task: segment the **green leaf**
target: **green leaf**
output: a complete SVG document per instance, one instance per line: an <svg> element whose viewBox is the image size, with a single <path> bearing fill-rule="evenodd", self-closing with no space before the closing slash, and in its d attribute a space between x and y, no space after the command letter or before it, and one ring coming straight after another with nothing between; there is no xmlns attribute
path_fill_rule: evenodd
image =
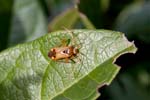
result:
<svg viewBox="0 0 150 100"><path fill-rule="evenodd" d="M77 9L73 8L71 9L69 9L64 12L61 14L57 16L50 22L49 26L49 30L52 31L63 29L64 27L70 29L71 27L72 29L78 19L79 18Z"/></svg>
<svg viewBox="0 0 150 100"><path fill-rule="evenodd" d="M61 44L64 39L71 39L71 35L68 32L70 31L59 31L48 34L40 38L28 43L22 44L12 48L6 50L0 53L0 100L25 100L23 99L30 100L51 100L49 99L58 100L92 100L98 97L99 93L97 92L97 88L103 86L104 84L109 85L110 83L116 75L120 68L113 64L114 60L120 55L124 53L131 52L135 53L136 49L133 43L128 42L122 33L113 31L103 30L70 30L73 34L77 44L81 46L79 50L78 57L73 59L77 63L66 63L62 61L53 61L47 56L50 49L56 47ZM72 40L69 45L73 45L77 46Z"/></svg>
<svg viewBox="0 0 150 100"><path fill-rule="evenodd" d="M78 23L81 24L88 29L95 29L95 28L89 20L85 15L79 12L77 8L73 8L69 9L65 11L59 15L57 16L50 22L49 27L49 31L54 31L59 30L64 28L71 29L77 26Z"/></svg>
<svg viewBox="0 0 150 100"><path fill-rule="evenodd" d="M47 24L45 18L44 11L42 11L42 7L40 5L38 0L14 0L13 15L11 31L10 32L9 45L14 45L18 43L20 43L26 41L30 41L35 39L41 36L46 33L47 33Z"/></svg>
<svg viewBox="0 0 150 100"><path fill-rule="evenodd" d="M74 6L74 1L72 0L44 0L46 3L49 10L50 10L51 16L54 16L58 14L66 9L71 7Z"/></svg>
<svg viewBox="0 0 150 100"><path fill-rule="evenodd" d="M85 29L96 29L92 23L90 21L84 14L80 13L80 18L82 22L83 22L85 27L87 28Z"/></svg>
<svg viewBox="0 0 150 100"><path fill-rule="evenodd" d="M100 2L100 6L103 12L106 12L109 8L110 4L110 0L100 0L101 4Z"/></svg>

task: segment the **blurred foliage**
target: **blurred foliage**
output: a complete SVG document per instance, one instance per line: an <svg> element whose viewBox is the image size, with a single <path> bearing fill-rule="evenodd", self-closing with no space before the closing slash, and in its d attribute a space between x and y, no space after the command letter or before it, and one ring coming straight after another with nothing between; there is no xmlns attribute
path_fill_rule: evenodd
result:
<svg viewBox="0 0 150 100"><path fill-rule="evenodd" d="M10 24L12 11L12 7L13 1L11 0L8 1L4 0L0 0L0 52L3 48L4 50L7 46L9 33L10 29L9 31L10 27Z"/></svg>
<svg viewBox="0 0 150 100"><path fill-rule="evenodd" d="M99 99L112 100L117 100L136 99L149 100L150 98L148 94L150 93L150 61L149 57L150 55L149 51L150 41L150 0L32 0L32 2L36 2L37 9L34 4L34 9L22 14L22 17L28 17L21 20L28 23L31 22L31 26L29 26L30 31L28 33L29 37L27 35L20 37L17 35L19 39L23 38L23 42L29 38L32 33L31 27L41 24L40 23L45 23L41 26L46 27L41 29L37 28L37 30L39 29L42 35L47 31L49 26L50 31L54 31L59 29L63 29L62 27L69 28L67 29L74 28L102 28L114 30L118 30L124 32L128 39L135 42L136 46L139 48L137 53L134 55L125 55L118 59L116 63L123 66L121 71L117 78L110 87L104 87L102 91L102 95ZM13 0L1 0L0 3L0 51L8 47L8 44L12 44L9 37L13 35L11 31L12 27L16 27L25 26L19 24L13 23L15 24L11 24L14 19L14 13L16 13L14 9L15 3L16 0L12 1ZM43 17L43 22L37 19L41 14ZM18 28L22 31L18 32L23 35L26 30ZM28 18L29 14L33 15L30 20ZM32 17L37 23L32 23ZM33 7L33 3L31 6L27 5L27 8ZM15 44L20 42L16 38ZM32 39L32 35L29 40ZM33 34L33 39L35 38ZM52 27L56 27L52 29Z"/></svg>
<svg viewBox="0 0 150 100"><path fill-rule="evenodd" d="M130 5L123 10L119 16L116 23L116 29L126 33L126 35L130 38L135 38L135 37L140 40L144 42L146 42L150 43L150 15L150 2L146 3L148 2L144 2L142 3L138 3Z"/></svg>
<svg viewBox="0 0 150 100"><path fill-rule="evenodd" d="M14 0L12 19L11 23L11 27L9 39L9 45L14 45L18 43L20 43L26 41L30 41L35 39L41 36L46 33L47 33L47 25L45 17L45 13L44 15L42 8L37 0Z"/></svg>
<svg viewBox="0 0 150 100"><path fill-rule="evenodd" d="M93 25L84 14L80 13L77 8L71 8L67 10L62 13L54 19L49 23L49 31L54 31L65 28L65 29L68 28L66 29L80 28L84 27L88 29L95 29L95 27ZM69 17L69 22L68 20Z"/></svg>
<svg viewBox="0 0 150 100"><path fill-rule="evenodd" d="M53 17L65 10L65 9L73 6L74 5L74 1L72 0L45 0L48 8L49 8L49 12L51 12L48 14L52 15L48 17Z"/></svg>

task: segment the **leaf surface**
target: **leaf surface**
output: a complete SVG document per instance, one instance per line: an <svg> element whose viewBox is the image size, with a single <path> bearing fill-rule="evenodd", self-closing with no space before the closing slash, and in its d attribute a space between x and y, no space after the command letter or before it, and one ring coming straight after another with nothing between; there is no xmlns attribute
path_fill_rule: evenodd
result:
<svg viewBox="0 0 150 100"><path fill-rule="evenodd" d="M105 84L109 85L110 83L116 75L120 68L113 64L114 60L120 55L124 53L131 52L135 53L136 49L133 43L128 42L122 33L113 31L103 30L70 30L73 34L76 44L80 45L79 52L77 57L73 59L76 63L66 63L62 61L53 61L47 56L50 49L56 47L61 44L63 39L72 39L71 35L70 35L69 31L59 31L48 34L40 38L28 43L22 44L6 50L0 53L0 100L7 100L5 99L14 100L51 100L49 99L58 100L92 100L98 97L99 93L97 92L97 88L102 86ZM73 45L77 46L72 40L69 45Z"/></svg>

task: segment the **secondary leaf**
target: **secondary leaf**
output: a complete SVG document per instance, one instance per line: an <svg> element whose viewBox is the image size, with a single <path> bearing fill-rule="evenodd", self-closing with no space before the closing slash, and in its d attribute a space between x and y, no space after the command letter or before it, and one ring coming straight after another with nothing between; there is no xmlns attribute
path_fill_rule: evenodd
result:
<svg viewBox="0 0 150 100"><path fill-rule="evenodd" d="M41 36L46 33L47 33L47 24L45 18L44 12L43 12L38 0L14 0L13 14L12 25L10 33L9 45L14 45L18 43L20 43L26 41L30 41L35 39Z"/></svg>
<svg viewBox="0 0 150 100"><path fill-rule="evenodd" d="M59 45L60 45L63 39L72 39L68 31L59 31L48 34L38 39L28 43L22 44L12 48L6 50L0 53L0 100L7 100L5 99L14 100L25 100L23 99L32 100L51 100L49 99L58 100L84 100L92 100L99 96L96 89L100 86L105 84L109 84L115 76L120 69L116 65L112 64L114 60L119 55L126 52L135 52L136 50L135 46L131 43L127 41L123 34L119 32L103 30L71 30L75 37L78 44L80 43L81 45L80 51L78 57L74 59L74 60L79 62L74 63L65 63L57 61L53 61L49 59L47 55L50 49ZM80 63L77 58L81 59Z"/></svg>
<svg viewBox="0 0 150 100"><path fill-rule="evenodd" d="M131 38L138 38L138 39L143 41L147 43L150 43L150 17L149 19L150 13L146 13L149 12L150 12L150 2L145 2L144 4L142 3L135 3L125 8L120 14L116 22L116 24L115 28L120 31L125 32L128 37Z"/></svg>
<svg viewBox="0 0 150 100"><path fill-rule="evenodd" d="M90 21L84 14L80 13L79 17L80 15L80 19L86 28L87 29L95 29L94 25L90 22Z"/></svg>
<svg viewBox="0 0 150 100"><path fill-rule="evenodd" d="M63 27L69 28L67 29L73 28L74 25L78 19L78 13L77 9L73 8L71 9L70 9L59 15L60 16L54 17L56 18L52 20L49 25L49 31L51 31L63 29Z"/></svg>
<svg viewBox="0 0 150 100"><path fill-rule="evenodd" d="M80 26L81 26L81 24L87 29L95 29L94 25L93 25L87 17L83 14L79 12L77 8L74 8L67 10L62 13L56 17L50 22L49 27L49 31L54 31L59 30L65 28L71 29L77 26L77 27Z"/></svg>

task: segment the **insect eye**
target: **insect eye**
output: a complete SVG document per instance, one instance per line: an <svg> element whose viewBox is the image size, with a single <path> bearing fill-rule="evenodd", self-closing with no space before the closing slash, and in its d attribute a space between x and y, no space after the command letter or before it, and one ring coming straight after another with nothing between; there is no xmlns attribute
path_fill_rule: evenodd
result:
<svg viewBox="0 0 150 100"><path fill-rule="evenodd" d="M52 56L51 59L55 59L55 56Z"/></svg>
<svg viewBox="0 0 150 100"><path fill-rule="evenodd" d="M62 52L67 54L69 51L68 49L66 50L65 50Z"/></svg>
<svg viewBox="0 0 150 100"><path fill-rule="evenodd" d="M54 52L55 50L56 49L52 49L50 50Z"/></svg>

